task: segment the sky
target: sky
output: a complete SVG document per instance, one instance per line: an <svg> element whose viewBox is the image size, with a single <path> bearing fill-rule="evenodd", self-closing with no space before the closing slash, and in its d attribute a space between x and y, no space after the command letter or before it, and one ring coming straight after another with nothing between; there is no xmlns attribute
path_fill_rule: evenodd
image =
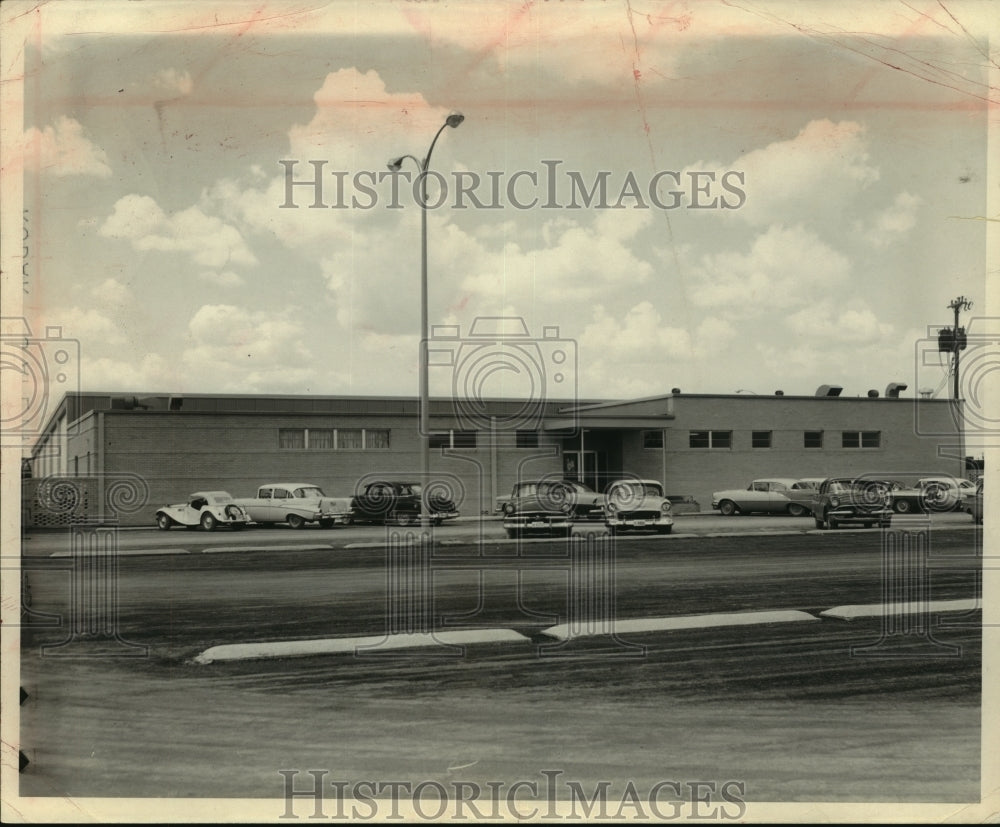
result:
<svg viewBox="0 0 1000 827"><path fill-rule="evenodd" d="M820 384L840 384L848 396L900 382L946 396L949 376L927 327L951 323L950 301L961 294L975 302L962 323L987 314L988 108L1000 95L991 82L983 3L905 2L861 4L666 2L487 2L471 3L121 3L44 5L25 18L23 158L26 249L23 312L36 335L53 325L80 344L80 388L124 393L417 394L422 218L427 222L429 323L459 329L445 349L461 347L478 317L520 317L544 361L555 345L570 357L545 392L559 398L634 398L664 394L676 387L694 393L812 394ZM405 181L387 174L388 159L408 154L420 159L452 110L465 121L440 133L431 161L426 215L414 197L415 160L404 160ZM486 396L524 396L527 378L510 370L484 370L476 380ZM431 367L431 392L450 392L456 368ZM319 168L323 194L309 183Z"/></svg>

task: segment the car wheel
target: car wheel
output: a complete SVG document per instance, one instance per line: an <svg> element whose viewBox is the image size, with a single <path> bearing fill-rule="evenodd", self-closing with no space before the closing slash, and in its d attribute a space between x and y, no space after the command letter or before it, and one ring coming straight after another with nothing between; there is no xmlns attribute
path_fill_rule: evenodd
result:
<svg viewBox="0 0 1000 827"><path fill-rule="evenodd" d="M510 528L505 529L506 534L509 539L513 539L517 538L519 533L517 530L518 529Z"/></svg>
<svg viewBox="0 0 1000 827"><path fill-rule="evenodd" d="M234 523L230 525L233 531L243 531L246 527L246 523Z"/></svg>
<svg viewBox="0 0 1000 827"><path fill-rule="evenodd" d="M444 521L444 519L440 517L436 518L433 518L431 522L433 526L438 527L442 525Z"/></svg>
<svg viewBox="0 0 1000 827"><path fill-rule="evenodd" d="M790 516L795 517L801 517L807 514L805 507L797 503L793 503L788 506L787 511Z"/></svg>
<svg viewBox="0 0 1000 827"><path fill-rule="evenodd" d="M830 530L836 530L840 528L840 523L834 518L830 517L828 520L828 523Z"/></svg>
<svg viewBox="0 0 1000 827"><path fill-rule="evenodd" d="M417 520L417 514L410 512L395 512L390 516L390 520L395 524L401 526L411 526L416 524Z"/></svg>
<svg viewBox="0 0 1000 827"><path fill-rule="evenodd" d="M731 501L725 500L720 503L719 508L720 513L724 516L733 516L737 511L737 506Z"/></svg>
<svg viewBox="0 0 1000 827"><path fill-rule="evenodd" d="M163 513L158 513L156 519L157 525L159 529L165 531L170 529L173 524L173 520L167 515Z"/></svg>
<svg viewBox="0 0 1000 827"><path fill-rule="evenodd" d="M297 530L303 528L306 522L304 518L296 514L289 514L287 517L287 522L290 527Z"/></svg>
<svg viewBox="0 0 1000 827"><path fill-rule="evenodd" d="M209 532L214 531L218 523L217 519L210 512L206 512L201 515L200 524L202 529Z"/></svg>
<svg viewBox="0 0 1000 827"><path fill-rule="evenodd" d="M320 527L325 529L329 529L334 527L335 521L331 519L321 519L319 522Z"/></svg>
<svg viewBox="0 0 1000 827"><path fill-rule="evenodd" d="M894 510L898 513L902 514L909 513L912 509L912 504L909 500L901 499L894 502Z"/></svg>
<svg viewBox="0 0 1000 827"><path fill-rule="evenodd" d="M665 535L671 534L672 530L672 526L664 526L658 528L657 531L658 534Z"/></svg>
<svg viewBox="0 0 1000 827"><path fill-rule="evenodd" d="M814 517L815 527L820 530L825 530L826 526L824 520L818 517Z"/></svg>

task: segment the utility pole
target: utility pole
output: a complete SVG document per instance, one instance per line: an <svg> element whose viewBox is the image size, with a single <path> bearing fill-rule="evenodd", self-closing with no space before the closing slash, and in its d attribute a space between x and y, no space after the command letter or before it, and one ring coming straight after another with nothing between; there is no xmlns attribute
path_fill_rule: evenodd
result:
<svg viewBox="0 0 1000 827"><path fill-rule="evenodd" d="M955 420L958 429L960 470L960 476L964 478L966 471L966 462L964 454L964 422L960 396L960 352L967 348L967 336L964 327L959 327L959 313L963 310L970 310L973 302L964 296L959 296L947 306L954 311L954 328L944 328L939 331L938 340L939 352L951 352L953 356L953 377L952 404L954 408Z"/></svg>
<svg viewBox="0 0 1000 827"><path fill-rule="evenodd" d="M970 310L973 302L960 295L947 306L954 311L954 323L952 339L953 361L953 389L952 400L957 402L960 395L959 358L960 351L965 349L967 345L967 339L964 327L959 327L959 314L961 310Z"/></svg>

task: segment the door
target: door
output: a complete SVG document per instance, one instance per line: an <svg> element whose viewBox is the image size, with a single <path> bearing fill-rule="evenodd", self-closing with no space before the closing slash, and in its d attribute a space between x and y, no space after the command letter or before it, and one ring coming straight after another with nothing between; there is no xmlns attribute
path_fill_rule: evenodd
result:
<svg viewBox="0 0 1000 827"><path fill-rule="evenodd" d="M599 475L604 462L598 451L563 451L563 472L565 478L581 482L595 491L599 491Z"/></svg>

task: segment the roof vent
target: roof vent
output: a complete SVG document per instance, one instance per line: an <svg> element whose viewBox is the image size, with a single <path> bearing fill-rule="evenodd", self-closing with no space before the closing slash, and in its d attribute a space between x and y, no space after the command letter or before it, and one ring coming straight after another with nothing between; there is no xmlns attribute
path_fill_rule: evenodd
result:
<svg viewBox="0 0 1000 827"><path fill-rule="evenodd" d="M836 397L840 395L843 389L842 386L836 385L822 385L817 388L814 396L821 397Z"/></svg>
<svg viewBox="0 0 1000 827"><path fill-rule="evenodd" d="M901 391L906 390L908 386L906 383L896 382L892 382L887 385L885 392L886 397L893 398L898 398Z"/></svg>

